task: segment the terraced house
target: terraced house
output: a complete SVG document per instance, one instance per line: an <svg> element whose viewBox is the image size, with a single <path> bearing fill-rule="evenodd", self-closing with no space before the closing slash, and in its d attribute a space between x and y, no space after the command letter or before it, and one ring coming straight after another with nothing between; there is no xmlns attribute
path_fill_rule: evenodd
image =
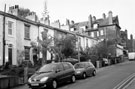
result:
<svg viewBox="0 0 135 89"><path fill-rule="evenodd" d="M46 23L43 18L42 21L38 20L36 15L37 14L33 12L28 16L24 17L20 17L19 14L20 13L19 6L17 5L10 7L8 13L1 11L0 12L0 65L2 65L8 62L13 65L18 65L18 63L19 55L24 53L24 60L30 60L31 54L30 50L31 48L31 43L32 41L37 42L37 38L38 36L41 40L42 39L41 34L42 30L43 32L45 28L46 29L48 30L48 34L46 35L52 35L50 36L55 37L59 35L60 36L63 34L69 34L76 35L78 36L80 40L79 40L83 48L84 48L87 46L92 47L90 46L94 46L97 42L97 40L91 37L80 34L76 34L73 32L62 29L56 25L50 25L50 23L48 19ZM47 52L48 54L46 55L49 55L49 52Z"/></svg>

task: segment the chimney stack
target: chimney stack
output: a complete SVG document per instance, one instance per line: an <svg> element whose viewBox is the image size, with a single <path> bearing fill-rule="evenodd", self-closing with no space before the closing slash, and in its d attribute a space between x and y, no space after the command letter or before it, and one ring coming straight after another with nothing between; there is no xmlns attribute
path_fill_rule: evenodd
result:
<svg viewBox="0 0 135 89"><path fill-rule="evenodd" d="M92 16L90 14L88 18L89 29L92 29Z"/></svg>
<svg viewBox="0 0 135 89"><path fill-rule="evenodd" d="M26 18L33 21L38 21L38 18L35 12L31 12L28 16L24 17Z"/></svg>
<svg viewBox="0 0 135 89"><path fill-rule="evenodd" d="M106 16L104 12L103 15L103 19L106 19Z"/></svg>
<svg viewBox="0 0 135 89"><path fill-rule="evenodd" d="M113 22L112 17L113 19L113 17L112 13L113 15L112 11L109 11L108 16L109 20L109 24L112 24Z"/></svg>
<svg viewBox="0 0 135 89"><path fill-rule="evenodd" d="M68 25L69 27L70 23L69 19L66 19L66 25Z"/></svg>
<svg viewBox="0 0 135 89"><path fill-rule="evenodd" d="M9 7L9 9L8 13L10 13L10 14L18 16L19 6L20 5L17 5Z"/></svg>

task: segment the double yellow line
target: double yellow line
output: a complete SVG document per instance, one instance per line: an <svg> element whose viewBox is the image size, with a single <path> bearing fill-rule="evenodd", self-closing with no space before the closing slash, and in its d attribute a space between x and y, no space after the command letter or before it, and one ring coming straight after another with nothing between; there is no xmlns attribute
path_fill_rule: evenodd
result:
<svg viewBox="0 0 135 89"><path fill-rule="evenodd" d="M133 81L135 77L135 73L132 74L126 78L116 86L112 89L125 89L127 86L128 88L128 86L132 81L133 83Z"/></svg>

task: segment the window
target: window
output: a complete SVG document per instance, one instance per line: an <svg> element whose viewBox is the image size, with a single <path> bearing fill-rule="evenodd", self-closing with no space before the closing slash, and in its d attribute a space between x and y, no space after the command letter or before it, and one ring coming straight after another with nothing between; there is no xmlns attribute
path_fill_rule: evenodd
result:
<svg viewBox="0 0 135 89"><path fill-rule="evenodd" d="M104 35L103 30L100 30L100 34L103 35Z"/></svg>
<svg viewBox="0 0 135 89"><path fill-rule="evenodd" d="M30 47L26 46L25 47L25 60L29 60L30 58Z"/></svg>
<svg viewBox="0 0 135 89"><path fill-rule="evenodd" d="M93 28L96 29L98 28L98 24L94 24Z"/></svg>
<svg viewBox="0 0 135 89"><path fill-rule="evenodd" d="M13 22L9 21L8 22L8 34L11 35L13 34Z"/></svg>
<svg viewBox="0 0 135 89"><path fill-rule="evenodd" d="M58 70L62 71L64 69L62 64L59 64L58 66Z"/></svg>
<svg viewBox="0 0 135 89"><path fill-rule="evenodd" d="M85 64L83 63L78 63L74 65L75 69L82 68L86 67L85 66Z"/></svg>
<svg viewBox="0 0 135 89"><path fill-rule="evenodd" d="M94 32L91 32L91 37L94 37Z"/></svg>
<svg viewBox="0 0 135 89"><path fill-rule="evenodd" d="M90 67L93 67L94 69L94 65L90 62L89 63Z"/></svg>
<svg viewBox="0 0 135 89"><path fill-rule="evenodd" d="M64 69L70 69L71 68L69 64L65 63L63 63Z"/></svg>
<svg viewBox="0 0 135 89"><path fill-rule="evenodd" d="M97 36L99 36L99 32L97 30Z"/></svg>
<svg viewBox="0 0 135 89"><path fill-rule="evenodd" d="M30 25L26 25L25 23L25 29L24 27L25 31L24 29L25 34L24 32L25 35L25 37L24 35L25 39L30 39Z"/></svg>

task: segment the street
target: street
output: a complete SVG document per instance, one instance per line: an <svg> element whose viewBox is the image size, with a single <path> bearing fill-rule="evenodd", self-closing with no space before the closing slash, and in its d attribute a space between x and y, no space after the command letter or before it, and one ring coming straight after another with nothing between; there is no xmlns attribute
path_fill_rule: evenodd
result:
<svg viewBox="0 0 135 89"><path fill-rule="evenodd" d="M94 77L90 77L86 79L80 79L75 82L77 83L72 84L68 84L60 85L58 89L112 89L119 84L119 83L132 74L135 73L135 63L134 61L131 61L123 63L110 66L98 69L97 71L97 75ZM23 85L25 86L21 86L13 89L29 89L27 85ZM129 87L128 89L130 89Z"/></svg>

